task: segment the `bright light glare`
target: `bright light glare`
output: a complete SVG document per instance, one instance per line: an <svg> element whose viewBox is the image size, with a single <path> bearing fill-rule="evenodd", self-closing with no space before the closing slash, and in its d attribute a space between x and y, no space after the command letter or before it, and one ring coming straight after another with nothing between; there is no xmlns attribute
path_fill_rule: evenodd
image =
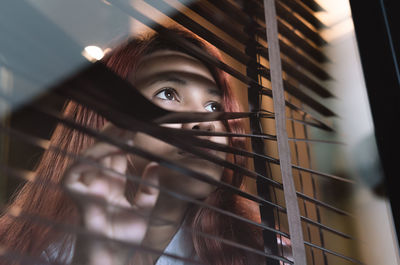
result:
<svg viewBox="0 0 400 265"><path fill-rule="evenodd" d="M103 58L104 54L103 50L97 46L86 46L82 52L82 55L87 59L92 62L97 61Z"/></svg>

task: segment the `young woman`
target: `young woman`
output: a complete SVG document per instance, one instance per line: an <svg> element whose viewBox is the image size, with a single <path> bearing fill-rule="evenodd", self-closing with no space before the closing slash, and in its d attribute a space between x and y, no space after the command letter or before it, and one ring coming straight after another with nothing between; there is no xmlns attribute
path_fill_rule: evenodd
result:
<svg viewBox="0 0 400 265"><path fill-rule="evenodd" d="M79 154L94 161L111 170L100 169L72 159L53 149L45 152L36 170L41 185L27 183L18 192L9 208L18 207L24 211L58 223L82 225L87 231L113 239L109 241L94 240L61 232L56 229L28 219L18 219L6 214L0 219L0 245L6 250L40 257L52 263L68 264L72 262L88 264L191 264L181 260L160 256L162 251L213 265L227 265L264 264L263 257L200 234L181 229L184 225L197 231L240 243L254 249L262 250L261 233L256 228L236 219L221 214L207 207L200 207L162 192L153 187L133 184L122 175L140 176L146 181L255 221L259 220L244 199L229 192L197 180L138 156L124 153L116 147L103 142L97 142L91 137L62 125L58 125L51 139L51 144L71 154ZM105 58L103 63L121 77L128 80L148 99L160 107L175 111L188 111L205 112L222 111L233 112L240 111L224 73L216 67L207 64L183 52L169 39L157 34L147 38L131 40L120 46ZM91 110L72 101L65 106L64 115L77 123L125 141L129 144L157 154L189 169L206 174L212 178L240 187L244 186L242 176L143 133L125 131L113 125ZM243 124L236 120L227 122L220 121L162 125L175 128L240 133L244 132ZM213 56L220 57L209 45L185 31L174 29L174 33ZM241 148L245 147L244 140L239 138L210 136L204 138L214 142ZM247 166L245 158L211 150L206 150L212 154L242 166ZM150 247L160 252L135 251L113 244L113 240ZM152 222L134 213L138 211L172 221L167 224ZM45 182L60 183L68 190L67 194L50 186ZM83 199L81 194L105 200L107 205ZM18 259L0 261L5 264L19 264Z"/></svg>

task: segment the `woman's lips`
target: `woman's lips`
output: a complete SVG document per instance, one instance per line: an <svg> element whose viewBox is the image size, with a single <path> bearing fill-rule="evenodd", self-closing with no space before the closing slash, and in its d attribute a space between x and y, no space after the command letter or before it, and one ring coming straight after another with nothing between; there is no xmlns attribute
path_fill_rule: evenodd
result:
<svg viewBox="0 0 400 265"><path fill-rule="evenodd" d="M180 150L179 152L178 150L178 154L182 156L194 158L203 159L203 158L197 155L190 152L188 152ZM206 154L216 155L216 151L214 150L202 148L198 148L202 151L208 153Z"/></svg>

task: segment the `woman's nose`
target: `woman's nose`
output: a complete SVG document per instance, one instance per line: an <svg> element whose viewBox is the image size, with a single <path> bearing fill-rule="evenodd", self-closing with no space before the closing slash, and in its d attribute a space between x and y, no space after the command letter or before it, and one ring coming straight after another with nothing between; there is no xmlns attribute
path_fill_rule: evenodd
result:
<svg viewBox="0 0 400 265"><path fill-rule="evenodd" d="M198 130L209 131L211 132L215 131L215 125L211 122L202 122L200 123L194 123L188 124L187 128L186 129Z"/></svg>

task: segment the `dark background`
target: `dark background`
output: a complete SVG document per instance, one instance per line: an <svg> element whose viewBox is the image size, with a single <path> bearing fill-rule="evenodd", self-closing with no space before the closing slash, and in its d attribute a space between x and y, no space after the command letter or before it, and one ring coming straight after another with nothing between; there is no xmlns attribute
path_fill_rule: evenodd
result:
<svg viewBox="0 0 400 265"><path fill-rule="evenodd" d="M383 185L387 197L389 198L392 210L398 239L400 228L400 206L398 182L399 173L398 164L400 146L398 138L399 133L400 95L399 59L400 51L400 29L399 8L395 6L398 1L390 0L378 0L364 1L350 0L351 8L362 66L375 129L375 134L383 170L385 176Z"/></svg>

